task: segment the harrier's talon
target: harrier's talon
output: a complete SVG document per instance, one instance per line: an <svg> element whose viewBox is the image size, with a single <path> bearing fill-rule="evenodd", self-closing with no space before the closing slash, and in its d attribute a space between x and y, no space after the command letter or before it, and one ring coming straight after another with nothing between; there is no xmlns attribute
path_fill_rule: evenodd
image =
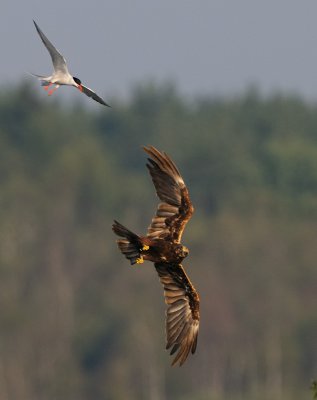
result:
<svg viewBox="0 0 317 400"><path fill-rule="evenodd" d="M149 250L149 246L147 245L143 245L142 250L147 251L145 250Z"/></svg>
<svg viewBox="0 0 317 400"><path fill-rule="evenodd" d="M144 262L144 260L142 256L141 257L136 259L136 263L139 264L145 263Z"/></svg>

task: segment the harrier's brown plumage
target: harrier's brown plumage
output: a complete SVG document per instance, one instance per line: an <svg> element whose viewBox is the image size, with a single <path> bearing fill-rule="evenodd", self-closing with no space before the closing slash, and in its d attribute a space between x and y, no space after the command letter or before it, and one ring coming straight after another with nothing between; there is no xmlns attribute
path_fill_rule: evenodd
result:
<svg viewBox="0 0 317 400"><path fill-rule="evenodd" d="M153 261L164 289L165 302L168 306L166 314L166 337L167 341L166 348L171 350L171 354L177 353L171 365L178 363L182 365L190 352L194 353L196 349L199 326L199 297L180 263L188 254L188 249L180 244L181 237L185 227L193 212L193 209L186 186L177 168L171 159L165 154L151 146L143 148L150 157L147 165L158 196L162 202L158 205L156 213L148 229L147 236L138 236L116 221L113 225L113 231L118 235L124 238L117 241L120 250L132 264L141 263L145 260Z"/></svg>

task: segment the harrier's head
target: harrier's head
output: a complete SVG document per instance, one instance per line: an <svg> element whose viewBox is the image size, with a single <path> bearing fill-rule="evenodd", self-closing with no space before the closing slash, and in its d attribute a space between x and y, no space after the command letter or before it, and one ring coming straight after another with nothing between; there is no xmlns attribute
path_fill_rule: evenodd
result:
<svg viewBox="0 0 317 400"><path fill-rule="evenodd" d="M176 246L175 251L177 258L180 258L178 259L182 260L188 256L189 252L188 248L180 244Z"/></svg>

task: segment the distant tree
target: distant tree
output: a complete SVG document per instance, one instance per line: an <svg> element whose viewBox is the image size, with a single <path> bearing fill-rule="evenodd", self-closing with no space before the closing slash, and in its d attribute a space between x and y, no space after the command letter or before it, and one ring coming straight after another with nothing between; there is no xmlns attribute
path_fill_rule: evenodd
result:
<svg viewBox="0 0 317 400"><path fill-rule="evenodd" d="M313 398L316 399L317 399L317 381L315 380L314 380L311 385L311 389L313 394Z"/></svg>

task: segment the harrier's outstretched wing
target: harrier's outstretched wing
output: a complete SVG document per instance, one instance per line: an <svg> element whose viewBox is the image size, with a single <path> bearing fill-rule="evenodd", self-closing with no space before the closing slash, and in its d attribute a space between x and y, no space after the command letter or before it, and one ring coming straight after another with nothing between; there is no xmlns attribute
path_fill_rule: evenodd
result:
<svg viewBox="0 0 317 400"><path fill-rule="evenodd" d="M178 362L180 366L184 363L190 351L193 355L196 349L199 326L199 297L181 265L177 265L162 263L155 263L155 267L158 273L161 282L164 288L165 301L168 306L166 314L166 338L167 340L166 349L171 349L171 355L177 352L176 356L173 361L172 366Z"/></svg>
<svg viewBox="0 0 317 400"><path fill-rule="evenodd" d="M151 238L163 238L180 243L182 234L186 224L193 213L194 209L190 200L188 191L184 182L176 166L167 154L160 152L152 146L144 147L145 152L151 157L147 165L158 196L162 202L158 206L156 214L152 221L151 225L149 226L147 236Z"/></svg>

